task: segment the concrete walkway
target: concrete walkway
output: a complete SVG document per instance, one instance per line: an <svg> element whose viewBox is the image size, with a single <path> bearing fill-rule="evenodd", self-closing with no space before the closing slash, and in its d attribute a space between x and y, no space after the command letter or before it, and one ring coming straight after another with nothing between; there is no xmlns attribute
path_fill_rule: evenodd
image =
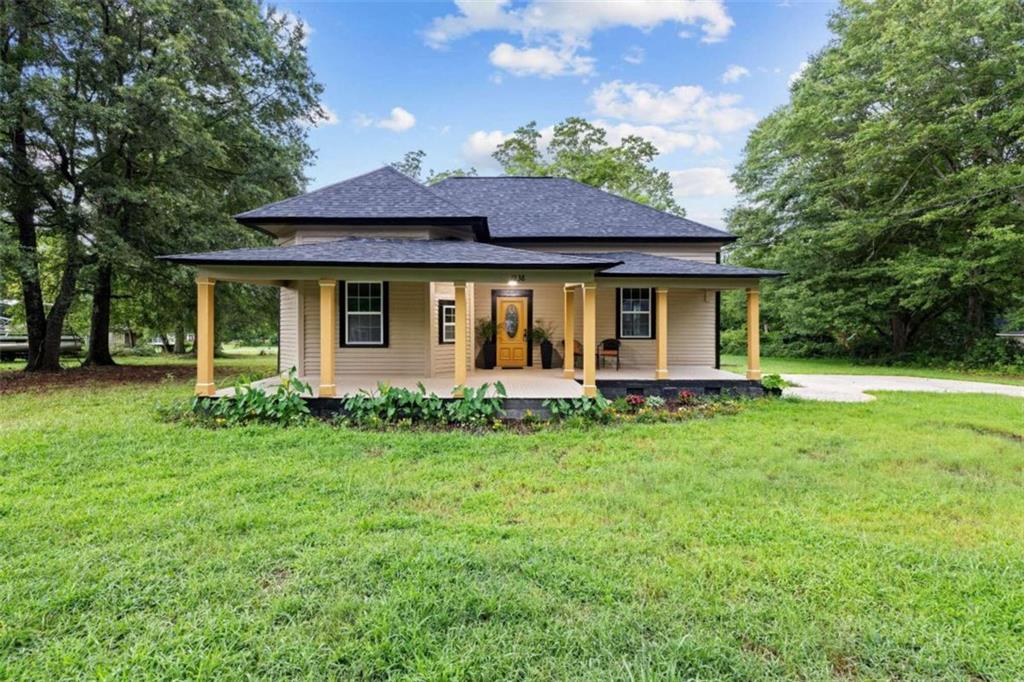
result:
<svg viewBox="0 0 1024 682"><path fill-rule="evenodd" d="M935 379L903 376L794 374L782 374L784 379L797 386L784 388L783 395L815 400L850 402L866 402L876 399L863 391L912 391L950 393L989 393L1024 398L1024 386L1009 385L968 381Z"/></svg>

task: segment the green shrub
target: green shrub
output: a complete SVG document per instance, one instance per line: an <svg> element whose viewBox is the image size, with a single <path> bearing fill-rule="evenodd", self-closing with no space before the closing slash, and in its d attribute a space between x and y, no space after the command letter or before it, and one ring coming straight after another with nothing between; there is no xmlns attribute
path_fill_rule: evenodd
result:
<svg viewBox="0 0 1024 682"><path fill-rule="evenodd" d="M661 410L666 408L666 400L659 396L647 396L644 402L644 407L653 410Z"/></svg>
<svg viewBox="0 0 1024 682"><path fill-rule="evenodd" d="M612 413L609 401L599 394L593 397L584 397L565 399L548 399L542 402L542 406L548 409L553 419L558 420L570 420L586 422L598 422L605 423L609 421Z"/></svg>
<svg viewBox="0 0 1024 682"><path fill-rule="evenodd" d="M421 382L415 390L391 386L381 383L375 391L362 390L358 393L344 398L343 406L345 411L342 421L357 426L375 428L405 424L419 424L433 426L452 424L471 426L479 426L499 420L504 415L503 400L506 396L505 387L498 381L494 385L484 384L477 388L459 386L463 396L445 401L434 393L428 393Z"/></svg>
<svg viewBox="0 0 1024 682"><path fill-rule="evenodd" d="M122 345L115 345L110 351L112 356L117 357L153 357L157 355L157 349L148 343L142 343L133 347Z"/></svg>
<svg viewBox="0 0 1024 682"><path fill-rule="evenodd" d="M784 379L778 374L769 374L762 377L761 386L767 391L772 392L776 392L780 391L784 388L793 385Z"/></svg>
<svg viewBox="0 0 1024 682"><path fill-rule="evenodd" d="M261 387L254 387L241 382L236 383L234 395L215 398L196 396L190 400L165 406L157 406L158 415L166 421L185 422L203 426L237 426L252 423L272 424L282 426L298 425L310 417L310 412L302 394L312 394L312 388L298 378L294 366L274 392L269 394Z"/></svg>

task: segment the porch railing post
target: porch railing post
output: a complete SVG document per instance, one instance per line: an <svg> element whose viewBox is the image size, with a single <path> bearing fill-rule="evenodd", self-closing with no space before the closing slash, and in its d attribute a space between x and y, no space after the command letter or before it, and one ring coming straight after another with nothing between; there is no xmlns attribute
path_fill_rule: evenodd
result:
<svg viewBox="0 0 1024 682"><path fill-rule="evenodd" d="M454 357L454 380L456 388L456 395L461 396L462 392L458 388L466 385L467 377L467 352L468 318L466 287L466 282L456 282L454 286L455 304L455 334Z"/></svg>
<svg viewBox="0 0 1024 682"><path fill-rule="evenodd" d="M591 397L597 395L596 378L596 284L592 283L583 284L583 372L584 376L583 387L583 395Z"/></svg>
<svg viewBox="0 0 1024 682"><path fill-rule="evenodd" d="M563 378L575 380L575 287L567 284L564 289L564 347Z"/></svg>
<svg viewBox="0 0 1024 682"><path fill-rule="evenodd" d="M752 380L759 380L763 377L760 368L759 327L759 291L755 288L750 288L746 290L747 296L747 363L746 378Z"/></svg>
<svg viewBox="0 0 1024 682"><path fill-rule="evenodd" d="M201 396L213 396L216 391L214 379L214 331L215 299L215 280L208 277L197 277L197 320L195 345L197 360L197 379L195 387L195 394Z"/></svg>
<svg viewBox="0 0 1024 682"><path fill-rule="evenodd" d="M655 380L668 380L668 356L667 352L668 336L668 290L664 288L657 288L656 293L656 328L655 332L656 340L656 361Z"/></svg>
<svg viewBox="0 0 1024 682"><path fill-rule="evenodd" d="M338 346L338 313L337 280L319 280L320 302L320 381L318 391L318 397L336 397L335 368L335 359Z"/></svg>

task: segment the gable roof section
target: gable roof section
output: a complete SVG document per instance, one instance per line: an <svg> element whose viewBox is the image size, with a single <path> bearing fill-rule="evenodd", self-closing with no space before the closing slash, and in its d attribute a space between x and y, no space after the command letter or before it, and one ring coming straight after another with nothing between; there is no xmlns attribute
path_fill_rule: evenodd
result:
<svg viewBox="0 0 1024 682"><path fill-rule="evenodd" d="M343 239L288 246L237 249L211 252L162 256L161 259L184 264L332 266L343 267L377 267L501 268L516 267L535 269L579 269L594 270L616 265L620 261L602 256L574 255L518 249L471 241L449 240L426 240L348 237Z"/></svg>
<svg viewBox="0 0 1024 682"><path fill-rule="evenodd" d="M236 220L244 223L317 221L350 222L408 221L412 220L472 223L482 221L480 214L471 214L434 191L389 166L303 194L276 202L235 215Z"/></svg>
<svg viewBox="0 0 1024 682"><path fill-rule="evenodd" d="M451 177L431 187L441 196L475 214L486 216L492 240L528 241L537 240L561 241L604 240L673 240L733 241L735 237L729 233L631 201L571 179L548 177Z"/></svg>
<svg viewBox="0 0 1024 682"><path fill-rule="evenodd" d="M618 261L619 264L596 273L600 277L657 277L684 278L688 277L705 278L766 278L783 276L785 273L778 271L719 264L632 252L608 252L604 253L588 253L588 257L601 258L610 261Z"/></svg>

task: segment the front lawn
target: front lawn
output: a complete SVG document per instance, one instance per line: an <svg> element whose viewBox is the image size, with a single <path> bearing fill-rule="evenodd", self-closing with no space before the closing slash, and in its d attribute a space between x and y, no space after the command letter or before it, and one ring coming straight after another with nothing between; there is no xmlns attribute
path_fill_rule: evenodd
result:
<svg viewBox="0 0 1024 682"><path fill-rule="evenodd" d="M984 395L883 394L871 404L836 404L782 400L753 403L738 415L688 423L551 431L531 435L338 431L324 425L295 429L192 430L153 420L153 403L187 395L189 380L172 378L157 383L32 391L0 396L0 678L119 677L322 677L662 679L672 677L751 679L805 677L1008 679L1024 677L1024 400Z"/></svg>
<svg viewBox="0 0 1024 682"><path fill-rule="evenodd" d="M824 374L882 375L891 376L905 376L1024 385L1024 375L978 371L961 371L937 368L867 364L858 364L842 358L803 358L761 357L761 365L763 373ZM742 355L732 355L722 354L721 359L721 369L742 374L746 367L746 357Z"/></svg>

